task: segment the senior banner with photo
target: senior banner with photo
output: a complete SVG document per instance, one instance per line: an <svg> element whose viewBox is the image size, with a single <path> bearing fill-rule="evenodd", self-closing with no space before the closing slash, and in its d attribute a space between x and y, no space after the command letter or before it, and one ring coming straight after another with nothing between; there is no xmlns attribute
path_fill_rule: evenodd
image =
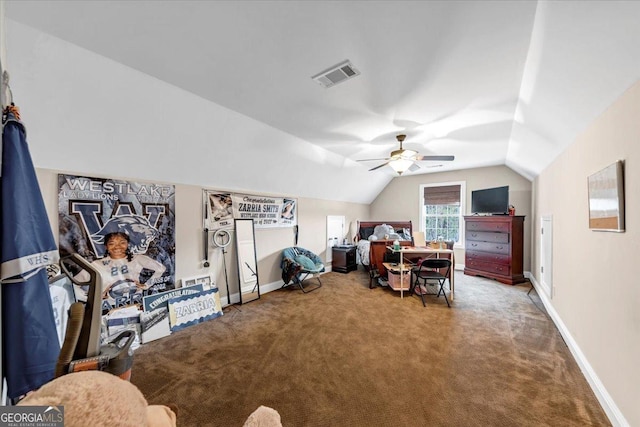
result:
<svg viewBox="0 0 640 427"><path fill-rule="evenodd" d="M234 227L234 219L253 219L256 228L265 228L288 227L297 225L297 199L231 193L218 191L205 190L205 228L212 230Z"/></svg>
<svg viewBox="0 0 640 427"><path fill-rule="evenodd" d="M86 259L100 272L103 282L103 311L131 304L142 304L143 297L175 288L175 187L171 185L135 182L111 179L59 174L59 246L61 258L76 252ZM86 271L75 272L77 278L83 282L90 277ZM76 295L86 295L86 289L76 289Z"/></svg>
<svg viewBox="0 0 640 427"><path fill-rule="evenodd" d="M255 228L263 228L286 227L297 225L297 202L295 199L241 194L232 194L233 205L232 203L234 218L241 219L253 219Z"/></svg>

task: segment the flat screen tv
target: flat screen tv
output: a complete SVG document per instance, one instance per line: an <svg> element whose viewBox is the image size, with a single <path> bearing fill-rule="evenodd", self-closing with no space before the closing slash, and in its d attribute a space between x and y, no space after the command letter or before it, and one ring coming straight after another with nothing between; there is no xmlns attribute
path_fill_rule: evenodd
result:
<svg viewBox="0 0 640 427"><path fill-rule="evenodd" d="M472 213L477 214L508 214L509 200L509 186L503 186L501 187L491 188L472 191L471 197Z"/></svg>

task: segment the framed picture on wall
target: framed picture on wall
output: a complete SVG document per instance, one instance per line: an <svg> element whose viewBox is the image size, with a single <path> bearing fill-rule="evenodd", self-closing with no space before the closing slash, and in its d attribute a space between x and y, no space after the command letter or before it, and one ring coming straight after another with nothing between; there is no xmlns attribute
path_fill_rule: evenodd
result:
<svg viewBox="0 0 640 427"><path fill-rule="evenodd" d="M212 285L211 277L207 275L208 276L198 276L187 278L182 279L182 287L185 287L200 284L206 290L211 289Z"/></svg>
<svg viewBox="0 0 640 427"><path fill-rule="evenodd" d="M588 177L589 219L589 229L596 231L606 231L625 232L624 209L624 174L623 161L620 160L593 174Z"/></svg>

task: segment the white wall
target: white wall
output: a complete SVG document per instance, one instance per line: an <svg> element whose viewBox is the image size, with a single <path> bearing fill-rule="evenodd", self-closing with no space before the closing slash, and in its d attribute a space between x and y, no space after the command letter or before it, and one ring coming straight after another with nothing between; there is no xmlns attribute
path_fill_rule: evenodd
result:
<svg viewBox="0 0 640 427"><path fill-rule="evenodd" d="M218 286L223 297L222 303L226 304L226 286L222 251L210 245L209 268L204 268L203 205L202 193L203 187L181 184L177 184L175 193L176 245L176 284L183 278L204 275L210 275ZM298 198L299 245L313 251L326 261L326 215L344 215L347 222L368 218L369 205L363 204L304 198ZM260 285L278 287L282 284L280 264L282 249L294 245L294 234L292 226L287 228L256 229L256 245ZM38 169L37 174L50 221L57 241L58 217L58 173L77 174L75 172ZM236 253L233 244L227 247L226 261L228 281L231 295L237 294L238 286ZM117 178L135 181L145 181L134 177L103 176L107 178ZM250 193L260 195L274 195L272 194ZM215 188L219 190L227 190L222 188Z"/></svg>
<svg viewBox="0 0 640 427"><path fill-rule="evenodd" d="M11 70L14 97L21 110L32 157L38 172L54 232L57 227L57 171L81 175L176 184L176 279L209 273L224 293L224 273L220 251L212 250L210 270L203 268L202 188L254 194L293 197L298 198L299 244L324 256L326 245L326 215L343 215L348 218L368 218L368 202L376 193L376 187L388 179L384 174L369 174L364 168L316 146L132 69L11 20L7 20L7 55ZM293 230L289 229L256 230L260 283L265 284L280 281L280 253L284 247L293 245ZM237 289L237 270L234 251L231 247L226 259L231 294ZM348 184L363 177L372 184L363 188Z"/></svg>
<svg viewBox="0 0 640 427"><path fill-rule="evenodd" d="M535 199L534 221L539 228L541 216L551 215L553 219L553 282L554 294L548 301L551 313L556 315L560 322L561 329L575 345L573 349L597 394L615 425L640 426L640 370L637 365L640 358L640 289L636 264L640 250L640 146L638 142L640 109L640 83L636 83L583 132L571 146L548 167L535 181ZM587 177L619 159L625 160L626 232L620 233L590 231L588 227L588 210ZM536 267L531 271L539 271L539 241L537 233L534 237L533 263ZM536 280L540 283L540 275L536 273Z"/></svg>

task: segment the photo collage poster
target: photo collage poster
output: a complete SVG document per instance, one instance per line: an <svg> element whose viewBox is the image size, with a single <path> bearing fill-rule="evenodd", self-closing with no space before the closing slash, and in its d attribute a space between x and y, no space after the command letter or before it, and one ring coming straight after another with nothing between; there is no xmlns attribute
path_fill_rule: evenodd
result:
<svg viewBox="0 0 640 427"><path fill-rule="evenodd" d="M212 191L205 191L206 196L205 219L205 226L211 230L223 228L233 228L235 219L253 219L255 228L267 228L290 227L297 225L297 199L285 198Z"/></svg>
<svg viewBox="0 0 640 427"><path fill-rule="evenodd" d="M122 180L58 174L59 251L62 258L76 252L97 268L103 280L102 299L103 315L115 308L136 304L142 305L143 297L174 289L175 285L175 185L144 183ZM86 299L86 289L76 288L76 299L81 300ZM74 272L78 280L85 281L90 277L85 271Z"/></svg>

